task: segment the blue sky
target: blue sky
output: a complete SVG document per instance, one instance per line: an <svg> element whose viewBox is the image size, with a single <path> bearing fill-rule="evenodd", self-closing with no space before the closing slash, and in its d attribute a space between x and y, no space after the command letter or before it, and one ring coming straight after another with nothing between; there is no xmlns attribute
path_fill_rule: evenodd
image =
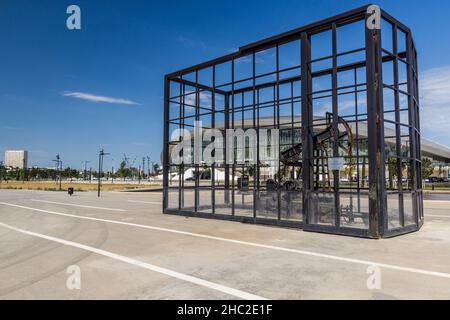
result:
<svg viewBox="0 0 450 320"><path fill-rule="evenodd" d="M111 154L104 164L117 166L125 153L132 159L150 155L152 159L159 161L162 144L163 106L163 74L229 53L242 45L363 5L368 2L347 0L333 1L304 0L300 1L193 1L57 0L26 1L20 0L1 0L0 8L0 153L7 149L25 149L30 151L30 165L50 166L56 154L60 153L65 165L81 168L82 160L91 160L94 167L98 152L101 147ZM449 0L433 2L392 0L374 2L411 27L419 53L422 93L422 130L425 137L450 146L450 131L447 127L450 119L450 37ZM70 31L66 28L66 7L71 4L80 5L82 13L82 30Z"/></svg>

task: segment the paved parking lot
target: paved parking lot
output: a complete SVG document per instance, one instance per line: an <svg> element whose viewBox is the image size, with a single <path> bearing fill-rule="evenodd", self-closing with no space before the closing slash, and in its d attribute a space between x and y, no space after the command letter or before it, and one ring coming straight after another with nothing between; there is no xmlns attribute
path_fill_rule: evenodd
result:
<svg viewBox="0 0 450 320"><path fill-rule="evenodd" d="M285 299L450 299L450 201L425 201L426 224L420 232L392 239L379 241L311 233L301 231L223 221L181 217L161 214L161 193L105 193L99 200L94 193L78 193L71 198L66 193L13 190L0 190L0 299L7 299ZM380 289L369 289L367 283L373 276L373 270L380 270ZM80 270L80 289L73 289L73 278Z"/></svg>

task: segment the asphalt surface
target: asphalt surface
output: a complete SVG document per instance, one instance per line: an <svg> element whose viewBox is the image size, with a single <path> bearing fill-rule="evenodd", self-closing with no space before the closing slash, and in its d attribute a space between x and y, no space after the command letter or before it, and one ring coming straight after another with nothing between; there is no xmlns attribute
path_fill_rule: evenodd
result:
<svg viewBox="0 0 450 320"><path fill-rule="evenodd" d="M105 193L99 200L95 193L78 193L71 198L65 193L17 190L0 190L0 299L268 299L450 299L450 201L425 201L426 224L420 232L392 239L378 241L322 234L225 221L181 217L161 214L161 193ZM80 289L74 288L74 283L80 283ZM74 267L81 273L72 273Z"/></svg>

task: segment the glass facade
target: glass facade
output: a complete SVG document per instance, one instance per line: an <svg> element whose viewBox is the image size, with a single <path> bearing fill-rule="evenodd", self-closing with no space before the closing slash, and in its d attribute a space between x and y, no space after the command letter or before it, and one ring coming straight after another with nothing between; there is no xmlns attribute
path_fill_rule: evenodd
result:
<svg viewBox="0 0 450 320"><path fill-rule="evenodd" d="M164 174L164 212L167 213L301 228L305 230L373 238L389 237L418 230L423 223L417 57L410 30L385 12L381 10L381 29L368 28L366 21L373 14L364 7L242 47L235 53L167 75L165 79ZM177 128L193 134L200 120L202 132L211 128L223 133L229 130L255 130L256 149L247 144L225 144L221 150L214 150L212 156L241 153L246 161L227 162L221 159L212 163L189 161L179 164L171 156L173 149L185 141L195 148L195 142L182 136L173 138L172 134ZM268 146L260 144L259 135L276 128L279 149L276 154ZM204 153L208 144L203 142L200 148Z"/></svg>

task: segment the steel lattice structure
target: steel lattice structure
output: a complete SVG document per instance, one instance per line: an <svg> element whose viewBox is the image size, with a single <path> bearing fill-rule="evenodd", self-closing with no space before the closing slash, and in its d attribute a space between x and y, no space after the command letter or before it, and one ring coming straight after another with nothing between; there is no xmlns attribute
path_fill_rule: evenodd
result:
<svg viewBox="0 0 450 320"><path fill-rule="evenodd" d="M422 189L417 54L410 29L381 9L381 29L368 28L366 22L369 17L368 5L360 8L241 47L237 52L166 75L164 102L164 149L163 153L164 187L163 207L164 213L293 227L311 231L374 238L390 237L419 230L423 223L423 196ZM193 130L194 122L200 120L205 128L230 129L280 129L280 154L271 161L261 162L258 154L257 164L219 163L208 166L200 164L174 165L169 152L181 141L171 140L171 131L181 128ZM341 159L344 163L340 170L330 168L333 159Z"/></svg>

